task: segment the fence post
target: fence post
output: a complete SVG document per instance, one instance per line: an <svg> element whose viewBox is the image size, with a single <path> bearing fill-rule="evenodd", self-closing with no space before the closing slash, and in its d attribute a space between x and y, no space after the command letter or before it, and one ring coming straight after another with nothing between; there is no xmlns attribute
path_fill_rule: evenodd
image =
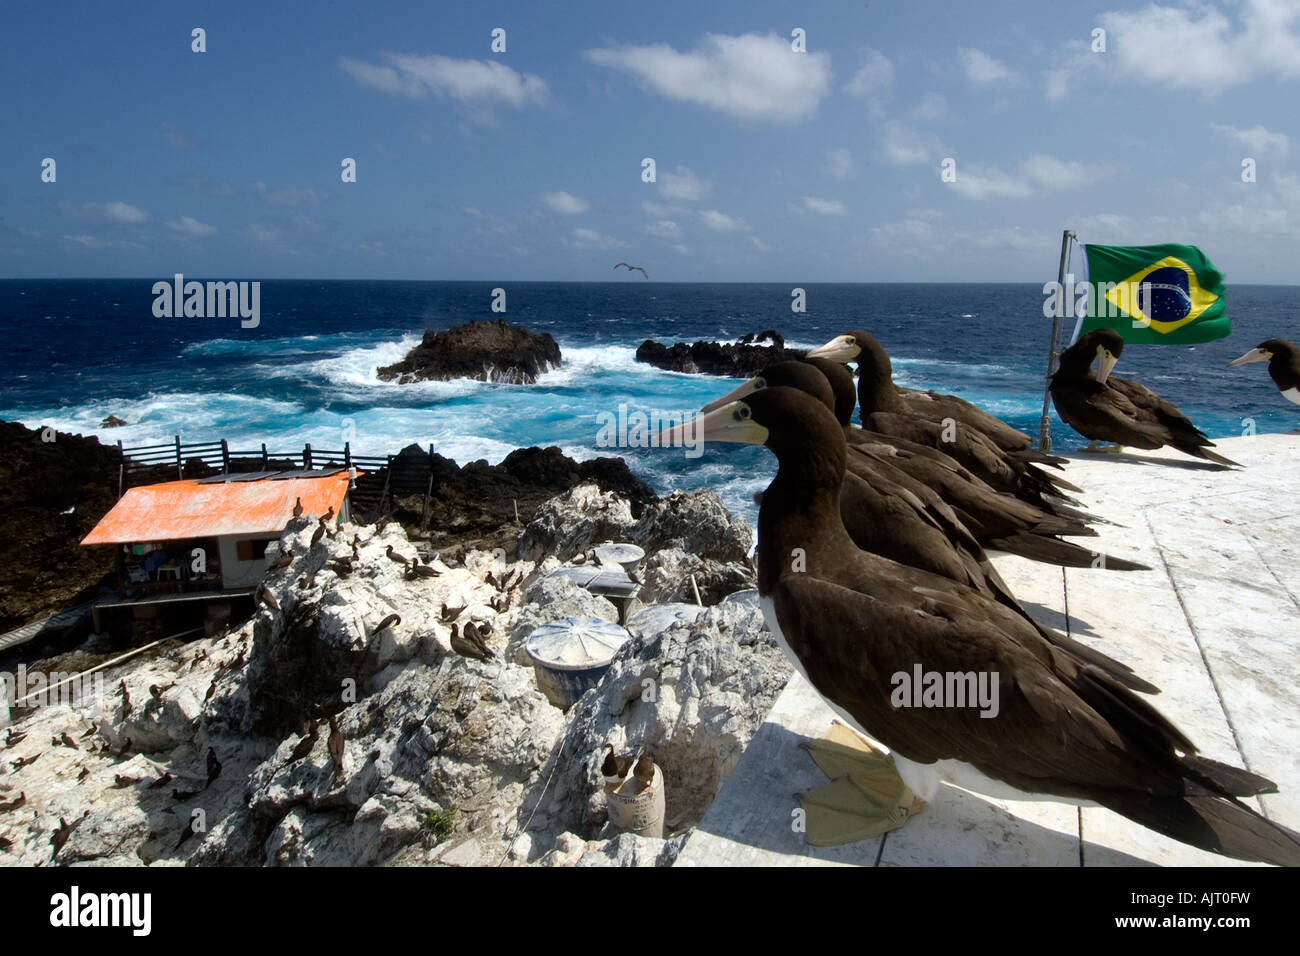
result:
<svg viewBox="0 0 1300 956"><path fill-rule="evenodd" d="M223 438L221 441L221 446L223 465L223 474L229 474L230 468L230 460L227 440Z"/></svg>
<svg viewBox="0 0 1300 956"><path fill-rule="evenodd" d="M305 443L304 448L303 457L304 469L309 470L312 468L312 456L310 443Z"/></svg>
<svg viewBox="0 0 1300 956"><path fill-rule="evenodd" d="M262 470L265 471L269 469L269 462L267 448L265 442L261 442Z"/></svg>
<svg viewBox="0 0 1300 956"><path fill-rule="evenodd" d="M183 479L183 464L180 437L178 434L174 436L175 442L175 450L178 473L178 480Z"/></svg>

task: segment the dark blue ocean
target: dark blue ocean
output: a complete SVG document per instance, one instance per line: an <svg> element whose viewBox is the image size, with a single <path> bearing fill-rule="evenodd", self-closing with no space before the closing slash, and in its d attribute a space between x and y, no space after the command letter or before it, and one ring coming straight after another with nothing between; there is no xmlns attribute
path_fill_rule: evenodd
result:
<svg viewBox="0 0 1300 956"><path fill-rule="evenodd" d="M575 459L622 453L632 469L660 491L709 487L753 522L752 494L766 485L775 463L764 449L715 445L693 460L680 449L598 449L599 413L630 409L687 412L738 384L727 380L662 372L633 361L642 340L727 340L774 326L792 346L811 347L854 327L870 330L892 352L897 382L965 396L1037 437L1050 321L1044 318L1041 284L831 284L806 286L807 313L794 314L787 284L537 283L325 281L263 281L259 327L243 330L238 319L154 318L152 280L0 280L0 318L7 345L1 358L0 418L137 445L165 441L178 432L186 442L227 437L232 447L339 448L347 438L359 454L382 454L418 442L462 463L481 458L495 463L516 447L556 444ZM1176 403L1212 438L1241 434L1248 418L1259 432L1291 431L1300 423L1296 407L1279 397L1261 365L1228 370L1227 362L1268 337L1300 338L1300 287L1237 286L1227 290L1233 336L1200 346L1129 347L1115 373L1139 380ZM565 365L530 387L463 381L398 385L377 381L375 367L397 361L429 329L496 317L553 335L562 349ZM1073 449L1085 443L1052 415L1055 448ZM490 312L491 289L506 288L506 314ZM130 423L124 428L102 429L99 423L110 413Z"/></svg>

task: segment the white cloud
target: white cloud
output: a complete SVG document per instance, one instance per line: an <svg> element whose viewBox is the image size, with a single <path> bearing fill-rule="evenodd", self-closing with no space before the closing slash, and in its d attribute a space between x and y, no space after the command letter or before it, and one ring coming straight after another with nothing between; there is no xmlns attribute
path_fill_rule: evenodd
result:
<svg viewBox="0 0 1300 956"><path fill-rule="evenodd" d="M116 201L101 204L93 203L82 204L81 209L84 215L89 218L127 224L141 224L150 221L151 216L148 212L128 203Z"/></svg>
<svg viewBox="0 0 1300 956"><path fill-rule="evenodd" d="M1121 75L1176 89L1194 90L1211 97L1237 85L1259 77L1295 78L1300 75L1300 34L1297 30L1300 6L1292 0L1244 0L1236 7L1240 12L1240 29L1219 9L1198 5L1189 9L1151 4L1142 10L1103 13L1098 20L1108 32L1107 55Z"/></svg>
<svg viewBox="0 0 1300 956"><path fill-rule="evenodd" d="M627 247L628 243L586 227L574 227L571 232L570 237L563 240L566 244L579 248L618 249Z"/></svg>
<svg viewBox="0 0 1300 956"><path fill-rule="evenodd" d="M183 238L200 238L216 234L218 230L214 227L188 216L182 216L177 220L169 221L165 224L174 233Z"/></svg>
<svg viewBox="0 0 1300 956"><path fill-rule="evenodd" d="M521 74L497 60L456 59L438 55L425 56L387 53L382 57L386 65L369 64L346 57L340 58L339 65L361 85L393 95L420 99L432 94L440 98L449 98L466 105L481 108L499 104L515 107L544 104L549 98L549 88L542 78L533 74Z"/></svg>
<svg viewBox="0 0 1300 956"><path fill-rule="evenodd" d="M1091 164L1078 161L1062 160L1042 154L1031 154L1011 173L994 166L977 164L964 165L958 161L956 182L949 184L962 197L975 200L998 199L1023 199L1051 192L1077 189L1098 182L1115 173L1117 168L1107 164Z"/></svg>
<svg viewBox="0 0 1300 956"><path fill-rule="evenodd" d="M894 75L893 63L881 52L872 48L865 48L864 53L864 63L843 88L846 92L867 102L869 113L876 118L883 115L885 106L892 95Z"/></svg>
<svg viewBox="0 0 1300 956"><path fill-rule="evenodd" d="M828 91L831 76L829 53L794 53L788 39L771 33L734 36L707 34L694 50L681 53L668 44L633 45L587 50L584 55L591 62L622 71L638 79L645 87L667 98L699 104L744 121L795 123L810 118Z"/></svg>
<svg viewBox="0 0 1300 956"><path fill-rule="evenodd" d="M99 249L103 247L102 241L95 237L85 234L78 235L63 235L64 240L76 243L90 249Z"/></svg>
<svg viewBox="0 0 1300 956"><path fill-rule="evenodd" d="M200 142L197 136L182 129L164 123L162 127L164 139L174 148L184 150L196 150L200 148Z"/></svg>
<svg viewBox="0 0 1300 956"><path fill-rule="evenodd" d="M942 215L935 210L925 210L911 214L909 218L885 223L870 229L867 236L867 243L874 245L883 245L892 248L900 246L913 246L917 251L932 249L943 235L936 225Z"/></svg>
<svg viewBox="0 0 1300 956"><path fill-rule="evenodd" d="M248 239L255 243L265 245L273 245L279 241L281 234L278 228L253 224L247 227L244 231Z"/></svg>
<svg viewBox="0 0 1300 956"><path fill-rule="evenodd" d="M851 152L844 148L834 148L826 150L826 168L832 177L838 180L846 180L852 176L854 169L854 161Z"/></svg>
<svg viewBox="0 0 1300 956"><path fill-rule="evenodd" d="M748 231L750 227L744 219L737 217L733 217L716 210L702 210L699 217L709 229L720 232Z"/></svg>
<svg viewBox="0 0 1300 956"><path fill-rule="evenodd" d="M259 181L253 184L254 191L269 204L286 206L290 205L319 204L326 197L323 192L311 189L291 188L285 188L273 189L263 182Z"/></svg>
<svg viewBox="0 0 1300 956"><path fill-rule="evenodd" d="M659 193L664 199L691 202L705 198L712 190L712 183L701 180L690 168L678 165L673 172L665 171L658 174Z"/></svg>
<svg viewBox="0 0 1300 956"><path fill-rule="evenodd" d="M676 240L681 238L682 234L680 227L674 222L670 220L659 220L647 227L647 232L658 237L670 240Z"/></svg>
<svg viewBox="0 0 1300 956"><path fill-rule="evenodd" d="M963 166L959 162L956 172L956 180L948 185L963 197L974 200L995 199L1015 199L1028 198L1036 192L1025 176L1010 174L995 167L972 164Z"/></svg>
<svg viewBox="0 0 1300 956"><path fill-rule="evenodd" d="M997 60L977 48L959 48L958 56L967 79L978 86L1010 81L1016 78L1015 73Z"/></svg>
<svg viewBox="0 0 1300 956"><path fill-rule="evenodd" d="M668 218L679 215L688 214L688 210L682 207L675 206L671 206L647 200L641 203L643 209L647 215L656 218Z"/></svg>
<svg viewBox="0 0 1300 956"><path fill-rule="evenodd" d="M1289 139L1286 134L1273 132L1260 125L1247 129L1239 129L1235 127L1211 122L1211 127L1214 132L1234 140L1253 153L1262 154L1276 153L1284 156L1289 150Z"/></svg>
<svg viewBox="0 0 1300 956"><path fill-rule="evenodd" d="M586 212L591 205L588 201L572 195L566 191L555 191L542 194L542 198L552 210L563 214L574 215Z"/></svg>
<svg viewBox="0 0 1300 956"><path fill-rule="evenodd" d="M947 114L949 107L947 99L942 95L932 90L923 94L909 112L911 116L917 119L930 120L942 118Z"/></svg>
<svg viewBox="0 0 1300 956"><path fill-rule="evenodd" d="M764 252L769 251L771 247L769 246L756 236L750 236L750 240L754 247L760 251Z"/></svg>
<svg viewBox="0 0 1300 956"><path fill-rule="evenodd" d="M829 200L808 196L804 196L803 200L804 206L811 211L824 215L843 215L847 211L840 200Z"/></svg>
<svg viewBox="0 0 1300 956"><path fill-rule="evenodd" d="M1115 172L1115 167L1105 164L1093 164L1077 161L1067 161L1041 154L1031 154L1021 165L1021 171L1029 181L1046 190L1063 190L1080 188L1102 180Z"/></svg>
<svg viewBox="0 0 1300 956"><path fill-rule="evenodd" d="M888 161L896 165L914 165L930 163L936 163L944 151L944 147L938 138L931 134L917 131L897 122L891 122L885 125L884 153Z"/></svg>

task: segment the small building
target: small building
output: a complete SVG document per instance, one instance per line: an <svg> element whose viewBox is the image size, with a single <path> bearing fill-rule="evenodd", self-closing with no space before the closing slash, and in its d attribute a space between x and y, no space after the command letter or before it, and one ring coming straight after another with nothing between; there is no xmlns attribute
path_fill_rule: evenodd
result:
<svg viewBox="0 0 1300 956"><path fill-rule="evenodd" d="M112 545L117 547L117 596L97 602L93 608L95 629L101 630L105 612L130 610L134 631L173 633L167 629L187 624L213 631L240 611L252 610L252 597L275 553L266 554L293 516L294 505L301 500L304 516L322 516L332 509L336 520L348 520L349 471L338 469L216 475L210 478L175 481L130 488L82 541L83 546Z"/></svg>

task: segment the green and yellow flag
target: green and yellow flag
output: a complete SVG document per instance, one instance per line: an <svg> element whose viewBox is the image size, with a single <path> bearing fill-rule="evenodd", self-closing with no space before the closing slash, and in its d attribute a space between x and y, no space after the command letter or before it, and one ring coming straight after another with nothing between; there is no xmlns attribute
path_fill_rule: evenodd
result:
<svg viewBox="0 0 1300 956"><path fill-rule="evenodd" d="M1228 336L1231 330L1225 309L1223 276L1196 246L1173 244L1132 247L1085 244L1089 287L1086 314L1082 317L1075 338L1097 328L1110 327L1120 333L1125 342L1139 344L1196 344Z"/></svg>

